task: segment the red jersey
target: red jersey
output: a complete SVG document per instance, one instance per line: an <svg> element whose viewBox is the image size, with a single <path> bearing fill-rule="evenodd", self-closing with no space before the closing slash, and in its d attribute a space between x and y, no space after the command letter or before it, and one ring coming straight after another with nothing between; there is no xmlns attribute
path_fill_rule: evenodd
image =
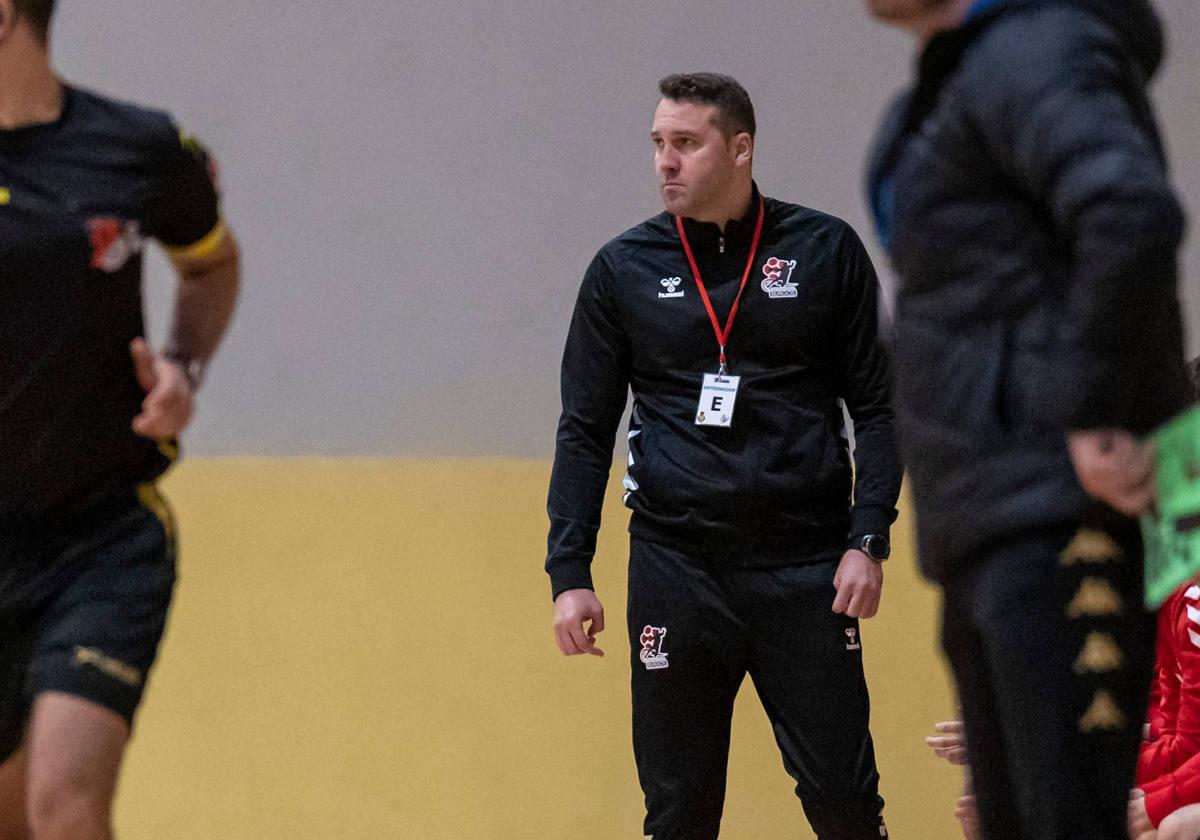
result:
<svg viewBox="0 0 1200 840"><path fill-rule="evenodd" d="M1161 607L1158 616L1158 634L1155 669L1155 681L1149 718L1151 740L1142 746L1138 764L1137 786L1146 792L1145 804L1149 818L1156 828L1168 814L1183 806L1200 802L1200 585L1190 584L1176 591Z"/></svg>

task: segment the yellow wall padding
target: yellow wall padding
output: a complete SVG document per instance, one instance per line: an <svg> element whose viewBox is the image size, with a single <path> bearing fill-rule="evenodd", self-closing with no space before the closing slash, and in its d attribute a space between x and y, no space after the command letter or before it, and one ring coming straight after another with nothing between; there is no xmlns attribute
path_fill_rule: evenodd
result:
<svg viewBox="0 0 1200 840"><path fill-rule="evenodd" d="M640 838L642 810L630 745L627 642L623 628L626 519L614 481L595 567L598 591L608 610L609 628L601 635L607 658L562 658L553 643L548 585L544 575L546 462L508 460L235 460L185 462L164 484L181 522L180 583L160 661L152 676L119 793L117 831L124 840L535 840ZM922 740L932 722L952 714L953 703L935 641L936 596L914 573L910 517L902 514L887 571L882 611L863 631L875 735L890 828L896 840L948 840L958 836L952 812L961 777L930 754ZM789 840L811 837L748 679L737 709L723 840Z"/></svg>

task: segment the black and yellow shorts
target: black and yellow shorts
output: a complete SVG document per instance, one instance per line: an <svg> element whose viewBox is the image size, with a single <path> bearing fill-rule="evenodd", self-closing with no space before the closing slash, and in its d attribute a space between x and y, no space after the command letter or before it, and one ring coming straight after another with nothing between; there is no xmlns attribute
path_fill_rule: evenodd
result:
<svg viewBox="0 0 1200 840"><path fill-rule="evenodd" d="M163 633L175 581L174 535L168 507L151 487L144 486L124 504L117 505L100 520L51 531L0 536L0 762L19 749L33 700L44 692L61 692L76 696L113 711L132 723Z"/></svg>

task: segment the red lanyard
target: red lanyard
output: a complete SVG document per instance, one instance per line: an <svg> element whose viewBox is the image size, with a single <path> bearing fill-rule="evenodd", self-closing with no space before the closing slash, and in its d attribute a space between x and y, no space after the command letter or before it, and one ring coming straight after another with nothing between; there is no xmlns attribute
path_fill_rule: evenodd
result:
<svg viewBox="0 0 1200 840"><path fill-rule="evenodd" d="M740 301L755 261L755 257L763 226L765 212L763 199L760 194L758 215L747 263L740 286L723 330L722 330L714 309L704 284L696 261L686 235L682 218L675 216L676 225L683 247L703 302L709 316L719 347L720 374L726 373L726 346L739 307Z"/></svg>

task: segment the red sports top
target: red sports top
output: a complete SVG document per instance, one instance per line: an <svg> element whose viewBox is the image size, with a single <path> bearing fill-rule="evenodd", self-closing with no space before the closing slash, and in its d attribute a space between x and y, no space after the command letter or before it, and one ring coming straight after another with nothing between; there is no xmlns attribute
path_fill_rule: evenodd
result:
<svg viewBox="0 0 1200 840"><path fill-rule="evenodd" d="M1155 669L1155 683L1149 717L1151 740L1143 745L1139 758L1137 777L1138 787L1145 791L1147 814L1156 828L1168 814L1183 806L1200 802L1200 585L1189 584L1176 591L1161 607L1158 616L1158 636Z"/></svg>

